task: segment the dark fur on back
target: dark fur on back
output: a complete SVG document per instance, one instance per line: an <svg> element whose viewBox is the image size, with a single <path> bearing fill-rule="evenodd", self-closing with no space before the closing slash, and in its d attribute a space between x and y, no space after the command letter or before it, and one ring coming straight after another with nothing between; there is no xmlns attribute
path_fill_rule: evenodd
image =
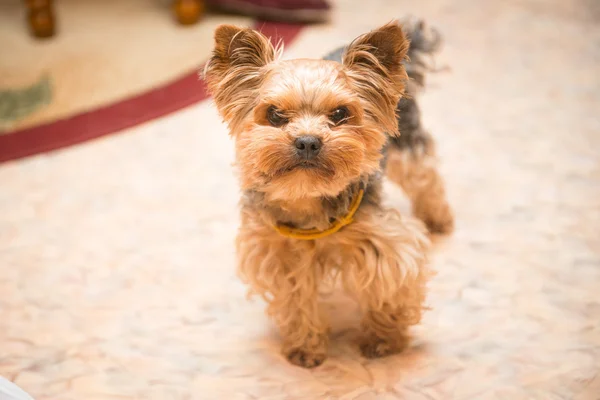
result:
<svg viewBox="0 0 600 400"><path fill-rule="evenodd" d="M403 63L409 78L404 96L400 100L397 106L398 124L400 135L395 137L390 136L389 145L395 146L401 149L419 150L429 147L432 140L428 132L422 128L420 110L417 100L418 92L424 87L426 73L430 68L425 58L438 51L441 46L441 37L437 30L427 27L423 21L406 19L402 24L404 30L410 42L407 60ZM341 47L325 56L323 59L340 62L345 48Z"/></svg>

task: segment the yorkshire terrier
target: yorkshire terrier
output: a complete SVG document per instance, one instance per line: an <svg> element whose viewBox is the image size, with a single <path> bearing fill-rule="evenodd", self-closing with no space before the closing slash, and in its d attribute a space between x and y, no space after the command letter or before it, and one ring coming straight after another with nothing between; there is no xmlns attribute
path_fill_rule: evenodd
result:
<svg viewBox="0 0 600 400"><path fill-rule="evenodd" d="M424 81L424 66L421 55L435 50L439 36L427 37L423 24L407 24L406 33L398 22L392 22L359 37L342 51L335 52L324 60L306 59L280 60L281 46L273 46L268 38L252 29L223 25L216 29L214 51L204 71L209 90L234 139L242 193L241 225L237 238L238 269L241 276L268 304L268 313L278 325L283 341L283 353L291 363L308 368L320 365L326 358L329 327L318 305L319 286L339 277L345 290L356 299L362 309L364 338L360 347L365 357L378 357L401 351L408 343L407 327L419 323L424 306L425 285L430 274L427 265L428 238L423 223L431 232L446 233L453 229L453 216L446 199L443 182L436 168L436 160L432 138L422 127L415 96ZM412 202L415 219L382 205L382 179L384 171L390 179L400 185Z"/></svg>

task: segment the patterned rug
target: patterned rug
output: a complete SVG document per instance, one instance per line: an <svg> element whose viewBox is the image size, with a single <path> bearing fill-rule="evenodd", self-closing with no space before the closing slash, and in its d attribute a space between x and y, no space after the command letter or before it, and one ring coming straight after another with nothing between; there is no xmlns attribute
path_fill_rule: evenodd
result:
<svg viewBox="0 0 600 400"><path fill-rule="evenodd" d="M118 131L183 108L207 98L205 87L198 77L198 71L211 52L213 30L220 22L256 27L275 40L281 39L289 44L301 30L303 26L266 22L255 22L247 18L225 15L207 14L201 23L188 27L177 26L172 18L167 4L156 4L149 0L57 2L56 12L61 27L58 36L46 42L29 38L22 16L24 8L20 0L0 4L0 39L4 48L0 63L0 162L61 148ZM136 15L133 23L131 15Z"/></svg>

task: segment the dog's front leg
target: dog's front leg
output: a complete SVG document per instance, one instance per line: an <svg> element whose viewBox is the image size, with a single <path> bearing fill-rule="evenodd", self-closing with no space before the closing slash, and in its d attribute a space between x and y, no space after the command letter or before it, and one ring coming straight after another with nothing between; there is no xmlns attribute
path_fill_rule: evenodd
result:
<svg viewBox="0 0 600 400"><path fill-rule="evenodd" d="M322 269L315 261L314 243L281 238L269 230L254 230L242 226L238 239L239 271L242 277L251 287L251 291L261 295L268 302L268 313L277 324L283 339L283 353L291 363L308 368L319 366L325 359L328 339L328 327L318 308L318 285L321 281Z"/></svg>
<svg viewBox="0 0 600 400"><path fill-rule="evenodd" d="M366 357L380 357L403 350L408 342L407 328L420 322L425 298L425 284L429 276L426 251L429 243L423 225L414 218L403 218L394 210L373 209L362 215L358 221L348 227L340 241L349 246L344 246L342 276L345 287L357 300L363 311L362 327L365 335L360 348Z"/></svg>
<svg viewBox="0 0 600 400"><path fill-rule="evenodd" d="M304 287L302 282L292 293L277 291L269 305L269 311L274 317L278 325L283 338L282 352L288 359L293 364L308 368L315 367L323 363L326 357L328 338L328 329L319 311L317 301L317 292L309 287ZM295 286L293 280L289 284Z"/></svg>

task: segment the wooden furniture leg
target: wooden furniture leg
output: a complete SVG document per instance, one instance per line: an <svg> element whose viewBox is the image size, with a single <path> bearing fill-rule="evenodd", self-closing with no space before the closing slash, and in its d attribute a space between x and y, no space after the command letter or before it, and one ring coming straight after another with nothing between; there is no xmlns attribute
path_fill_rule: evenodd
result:
<svg viewBox="0 0 600 400"><path fill-rule="evenodd" d="M204 11L204 4L203 0L173 0L173 8L176 18L180 24L187 25L193 24L197 22Z"/></svg>
<svg viewBox="0 0 600 400"><path fill-rule="evenodd" d="M28 12L28 22L31 33L36 37L40 38L44 38L53 36L55 32L55 20L52 5L52 0L25 0Z"/></svg>

